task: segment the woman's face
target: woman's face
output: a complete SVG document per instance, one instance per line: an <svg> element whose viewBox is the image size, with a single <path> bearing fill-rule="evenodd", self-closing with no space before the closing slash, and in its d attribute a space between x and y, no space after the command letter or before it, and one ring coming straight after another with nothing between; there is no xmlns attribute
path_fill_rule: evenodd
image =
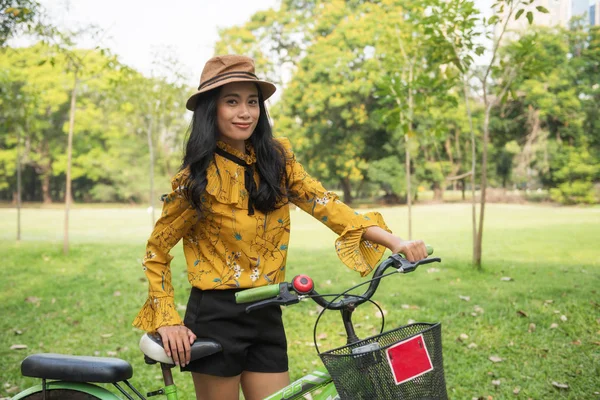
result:
<svg viewBox="0 0 600 400"><path fill-rule="evenodd" d="M255 84L251 82L235 82L224 85L221 89L217 101L217 126L219 135L218 139L243 152L245 150L244 143L252 134L259 120L260 112L258 90Z"/></svg>

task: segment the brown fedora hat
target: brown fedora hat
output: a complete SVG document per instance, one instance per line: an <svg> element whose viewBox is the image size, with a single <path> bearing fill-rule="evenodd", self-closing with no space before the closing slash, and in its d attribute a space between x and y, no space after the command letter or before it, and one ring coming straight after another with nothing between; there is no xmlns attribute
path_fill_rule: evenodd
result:
<svg viewBox="0 0 600 400"><path fill-rule="evenodd" d="M255 74L254 59L245 56L235 55L224 55L214 57L207 61L202 72L198 91L187 100L186 108L191 111L195 110L197 100L199 95L229 83L245 81L254 82L260 87L264 100L268 99L276 90L275 85L269 82L259 80Z"/></svg>

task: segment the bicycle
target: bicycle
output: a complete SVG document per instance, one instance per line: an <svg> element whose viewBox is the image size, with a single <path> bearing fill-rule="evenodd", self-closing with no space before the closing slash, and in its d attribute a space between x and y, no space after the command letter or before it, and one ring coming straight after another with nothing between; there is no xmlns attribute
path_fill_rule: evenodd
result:
<svg viewBox="0 0 600 400"><path fill-rule="evenodd" d="M382 326L379 334L361 340L356 335L352 321L352 314L357 307L367 301L379 306L371 300L382 279L397 273L410 273L420 265L442 261L438 258L428 258L412 263L395 253L379 264L372 278L349 289L340 294L322 295L315 290L313 280L305 275L298 275L288 282L244 290L235 294L237 303L250 303L245 312L273 305L288 306L310 298L323 308L316 321L313 336L315 347L326 369L318 369L304 376L264 400L277 400L310 399L314 400L361 399L447 399L443 366L440 323L415 323L383 332L384 318L382 313ZM141 400L159 395L166 396L167 400L179 400L177 388L173 381L171 369L175 366L172 359L166 355L159 335L144 334L139 343L147 364L160 364L165 386L144 396L129 381L133 375L133 369L127 361L118 358L79 356L45 353L30 355L23 360L21 367L23 376L40 378L43 382L17 394L12 400L120 400L118 395L97 384L112 384L126 399L135 400L131 392ZM347 345L321 352L317 343L317 326L325 310L340 310L347 338ZM213 340L197 339L191 347L191 359L195 360L221 351L221 345ZM348 292L366 284L370 285L362 295L347 294ZM335 297L332 301L324 300L326 296ZM122 386L121 381L128 388L129 392ZM392 272L384 274L391 267ZM428 247L429 255L433 251Z"/></svg>

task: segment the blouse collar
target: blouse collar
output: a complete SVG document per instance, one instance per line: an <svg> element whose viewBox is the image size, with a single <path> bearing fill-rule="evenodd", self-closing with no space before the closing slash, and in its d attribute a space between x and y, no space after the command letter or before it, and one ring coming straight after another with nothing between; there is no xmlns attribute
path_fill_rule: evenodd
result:
<svg viewBox="0 0 600 400"><path fill-rule="evenodd" d="M217 146L221 149L245 161L249 165L256 163L256 155L253 147L249 141L246 141L245 144L246 153L243 153L226 143L222 141L217 141Z"/></svg>

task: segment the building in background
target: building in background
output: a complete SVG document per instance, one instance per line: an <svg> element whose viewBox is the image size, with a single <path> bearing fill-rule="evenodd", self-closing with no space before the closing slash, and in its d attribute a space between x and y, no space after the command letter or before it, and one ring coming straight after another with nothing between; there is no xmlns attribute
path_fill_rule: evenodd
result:
<svg viewBox="0 0 600 400"><path fill-rule="evenodd" d="M600 0L592 0L589 4L589 21L590 25L600 26Z"/></svg>
<svg viewBox="0 0 600 400"><path fill-rule="evenodd" d="M585 21L589 21L590 25L600 25L600 0L537 0L531 5L524 7L525 11L519 19L515 21L514 18L510 21L507 27L509 31L521 31L526 30L529 26L526 16L528 11L534 12L534 24L540 26L555 26L568 27L571 18L576 17L584 17ZM547 14L538 12L536 6L543 6L549 11Z"/></svg>
<svg viewBox="0 0 600 400"><path fill-rule="evenodd" d="M571 18L578 17L583 17L587 20L588 15L590 10L590 0L572 0L571 14Z"/></svg>

